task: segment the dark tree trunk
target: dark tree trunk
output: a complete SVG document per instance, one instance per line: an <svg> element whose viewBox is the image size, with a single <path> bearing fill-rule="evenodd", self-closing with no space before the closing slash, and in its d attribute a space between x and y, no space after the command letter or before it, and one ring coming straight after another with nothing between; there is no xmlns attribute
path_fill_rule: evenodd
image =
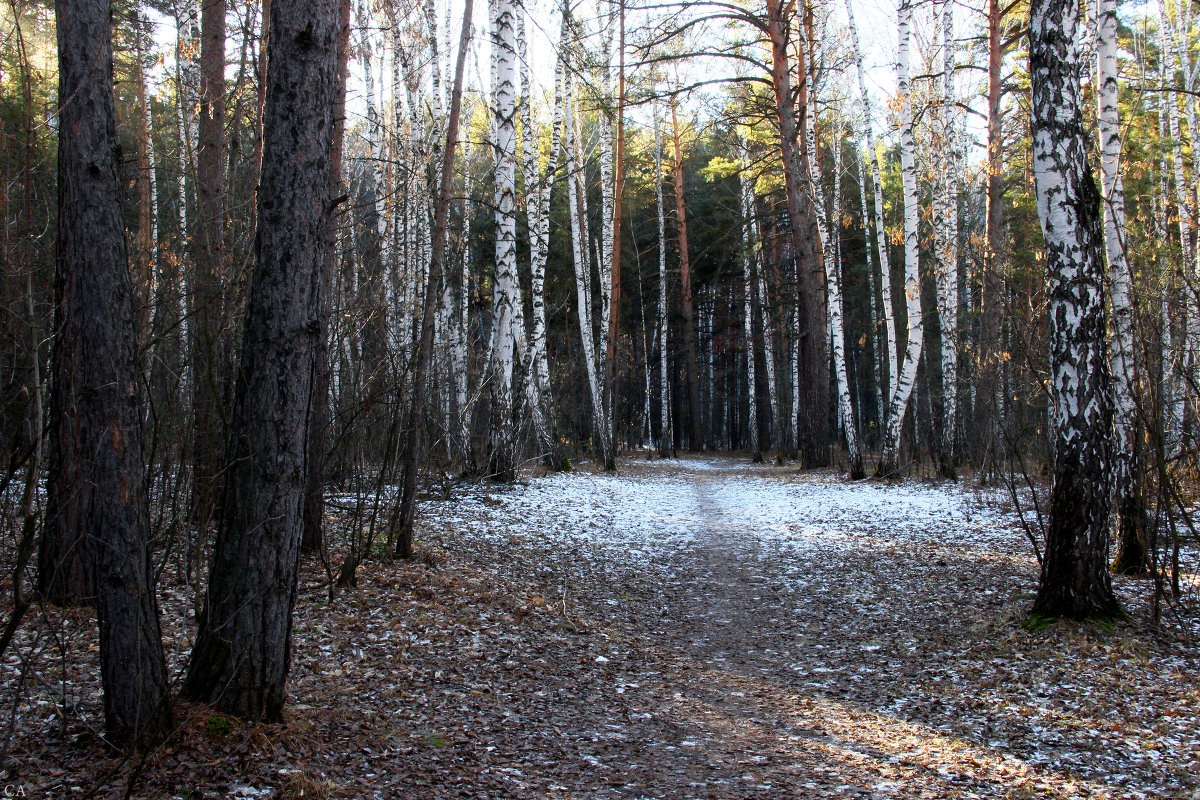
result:
<svg viewBox="0 0 1200 800"><path fill-rule="evenodd" d="M94 599L97 607L106 734L111 744L144 749L169 733L168 686L146 537L149 523L145 491L132 292L124 234L115 122L110 14L108 0L59 0L56 5L60 82L59 188L55 326L47 521L41 553L40 587L47 599Z"/></svg>
<svg viewBox="0 0 1200 800"><path fill-rule="evenodd" d="M816 308L824 309L824 287L820 279L821 268L819 256L813 249L815 218L806 187L808 183L798 141L802 133L795 109L788 56L789 38L785 7L777 0L767 0L767 32L772 48L771 76L778 119L794 271L797 311L800 317L797 331L800 386L791 386L792 411L798 422L796 443L785 440L780 454L788 457L798 452L804 466L822 465L828 461L828 363L824 353L826 323L822 314L815 320ZM791 428L781 420L779 424L784 431Z"/></svg>
<svg viewBox="0 0 1200 800"><path fill-rule="evenodd" d="M339 0L274 0L269 27L269 59L255 257L218 529L203 616L182 693L245 719L280 721L289 666L292 614L296 598L308 435L316 349L320 330L320 296L330 198L329 159L337 78Z"/></svg>
<svg viewBox="0 0 1200 800"><path fill-rule="evenodd" d="M1083 122L1079 52L1078 7L1067 0L1033 0L1030 11L1030 66L1032 105L1033 162L1040 219L1045 239L1049 286L1051 379L1055 421L1055 466L1045 555L1033 613L1035 618L1115 618L1122 613L1111 587L1107 565L1110 506L1112 410L1106 337L1105 291L1101 199L1087 162L1088 135Z"/></svg>
<svg viewBox="0 0 1200 800"><path fill-rule="evenodd" d="M699 374L699 363L697 349L697 334L692 289L682 161L676 99L672 97L670 106L672 122L674 191L676 203L676 219L680 256L680 283L683 324L681 335L684 341L688 413L688 446L694 451L702 447L704 440L700 403Z"/></svg>
<svg viewBox="0 0 1200 800"><path fill-rule="evenodd" d="M988 0L988 106L987 129L988 161L986 207L986 242L984 262L977 390L975 419L977 438L983 448L982 456L997 445L994 433L1000 426L999 379L1002 366L999 358L1003 283L1001 272L1006 251L1004 213L1005 183L1003 159L1002 72L1004 49L1002 38L1004 19L1000 0Z"/></svg>
<svg viewBox="0 0 1200 800"><path fill-rule="evenodd" d="M321 280L320 321L321 328L317 342L312 405L307 452L306 483L302 545L303 552L320 551L323 542L324 492L325 463L329 445L331 363L329 349L330 310L333 278L340 265L336 226L330 224L327 229L328 240L325 249ZM342 177L345 125L345 97L349 71L350 0L339 0L338 63L333 112L333 129L330 153L330 198L340 198L345 192Z"/></svg>
<svg viewBox="0 0 1200 800"><path fill-rule="evenodd" d="M413 556L413 530L415 521L420 417L427 392L428 370L432 355L436 306L444 266L446 231L450 208L453 167L458 135L464 68L471 32L472 0L466 0L464 10L447 126L446 141L440 169L432 239L430 267L425 288L418 351L414 366L413 391L406 423L405 459L403 467L402 491L396 551L398 557L407 559Z"/></svg>
<svg viewBox="0 0 1200 800"><path fill-rule="evenodd" d="M803 192L797 196L800 216L791 218L797 277L799 324L799 365L800 385L797 389L797 443L801 465L806 468L824 467L830 463L830 358L828 336L829 322L823 257L820 248L815 206L811 193ZM797 142L804 142L808 124L816 125L815 118L810 119L809 74L815 74L808 62L807 44L814 41L813 13L810 4L801 0L803 19L797 22L805 26L807 34L800 44L798 72L799 76ZM806 148L798 146L799 186L811 185L811 169Z"/></svg>
<svg viewBox="0 0 1200 800"><path fill-rule="evenodd" d="M1117 556L1112 566L1114 572L1127 575L1145 575L1151 567L1151 554L1148 546L1147 511L1143 497L1141 480L1142 468L1137 435L1139 426L1135 426L1135 434L1131 453L1126 454L1129 480L1133 483L1118 493L1118 519L1119 543Z"/></svg>
<svg viewBox="0 0 1200 800"><path fill-rule="evenodd" d="M193 369L193 476L192 519L202 539L214 517L220 488L220 469L224 446L223 402L225 381L223 320L224 246L224 189L222 168L224 144L225 86L226 0L206 0L201 7L200 99L198 127L197 182L199 215L196 232L195 275L190 309L194 319L191 358Z"/></svg>

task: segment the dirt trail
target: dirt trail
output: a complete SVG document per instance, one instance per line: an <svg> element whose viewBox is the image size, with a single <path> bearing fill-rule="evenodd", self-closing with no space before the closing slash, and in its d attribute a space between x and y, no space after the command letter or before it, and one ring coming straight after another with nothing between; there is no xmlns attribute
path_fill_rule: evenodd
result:
<svg viewBox="0 0 1200 800"><path fill-rule="evenodd" d="M840 477L711 458L623 465L620 474L560 474L512 487L461 487L450 500L426 503L418 534L429 563L365 562L358 588L327 601L320 565L308 563L299 605L286 727L218 723L203 707L181 707L182 732L139 771L133 798L205 800L236 798L607 800L717 798L1191 798L1200 785L1200 659L1172 636L1126 625L1113 632L1067 627L1032 634L1019 628L1036 581L1036 565L1011 517L969 489L955 485L846 483ZM7 773L47 798L80 796L123 797L133 765L114 759L96 744L99 701L93 627L67 618L45 621L53 636L32 629L21 653L60 639L73 658L59 665L55 649L8 665L0 703L17 708ZM164 583L164 633L181 671L193 629L187 598ZM27 666L49 677L14 701L12 675ZM1144 585L1121 580L1117 589L1137 616ZM59 688L76 700L63 717Z"/></svg>

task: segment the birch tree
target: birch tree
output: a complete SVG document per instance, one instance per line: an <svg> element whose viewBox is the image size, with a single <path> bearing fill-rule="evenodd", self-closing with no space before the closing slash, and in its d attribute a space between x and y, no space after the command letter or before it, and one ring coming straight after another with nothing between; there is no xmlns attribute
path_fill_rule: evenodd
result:
<svg viewBox="0 0 1200 800"><path fill-rule="evenodd" d="M924 333L920 293L919 260L919 201L915 158L914 119L910 78L910 46L913 9L912 0L901 0L899 7L899 42L897 66L898 90L897 103L901 120L901 166L904 208L905 276L905 294L907 314L907 343L890 399L887 424L877 475L886 478L897 478L900 473L900 448L905 415L914 386L923 345Z"/></svg>
<svg viewBox="0 0 1200 800"><path fill-rule="evenodd" d="M1112 316L1112 338L1110 358L1114 406L1113 479L1116 490L1120 549L1114 567L1117 571L1137 573L1145 570L1148 563L1145 511L1142 505L1136 434L1135 367L1131 271L1125 252L1125 209L1123 180L1120 169L1122 150L1118 96L1119 82L1117 1L1113 0L1095 0L1098 124L1103 198L1105 251L1107 258Z"/></svg>
<svg viewBox="0 0 1200 800"><path fill-rule="evenodd" d="M667 257L664 200L663 191L663 143L658 103L656 99L652 106L652 119L654 138L655 186L658 256L659 296L658 309L660 412L659 454L666 459L673 448L673 433L670 414L669 330L667 296Z"/></svg>
<svg viewBox="0 0 1200 800"><path fill-rule="evenodd" d="M569 68L566 75L564 126L566 161L566 178L568 186L568 209L576 290L578 322L580 330L582 351L592 409L592 439L602 463L607 463L610 444L607 435L608 427L602 395L603 391L597 361L591 291L591 267L588 261L588 240L586 202L579 151L578 123L575 112L574 82Z"/></svg>
<svg viewBox="0 0 1200 800"><path fill-rule="evenodd" d="M1115 618L1122 613L1112 590L1107 567L1111 468L1110 428L1112 415L1107 351L1101 198L1087 164L1078 38L1080 34L1077 5L1065 0L1032 0L1030 12L1031 125L1033 140L1033 165L1040 221L1045 241L1049 288L1051 385L1054 433L1054 474L1041 578L1033 610L1034 618Z"/></svg>
<svg viewBox="0 0 1200 800"><path fill-rule="evenodd" d="M891 292L891 269L889 260L884 213L882 178L878 150L873 131L873 105L866 83L865 71L858 32L853 10L852 0L845 0L860 97L864 119L864 133L867 156L870 162L874 194L874 218L882 304L882 313L886 335L886 348L882 348L882 355L887 367L887 388L889 401L893 390L898 386L897 335ZM885 406L880 412L886 426L887 410Z"/></svg>
<svg viewBox="0 0 1200 800"><path fill-rule="evenodd" d="M955 67L954 0L944 0L939 4L941 35L941 90L935 115L938 128L934 150L940 157L939 183L934 192L934 207L936 284L940 327L942 380L942 406L941 433L938 457L940 473L948 479L956 475L956 455L955 451L958 405L958 226L957 189L960 178L957 153L958 123L954 73Z"/></svg>
<svg viewBox="0 0 1200 800"><path fill-rule="evenodd" d="M753 185L748 174L749 159L744 141L739 137L738 147L740 158L739 181L742 227L743 315L743 331L747 370L747 387L749 403L748 420L748 439L753 461L758 463L763 461L760 442L757 409L756 372L753 327L754 264L756 249L754 232L753 209L754 204Z"/></svg>
<svg viewBox="0 0 1200 800"><path fill-rule="evenodd" d="M516 210L516 19L518 4L513 0L493 0L491 27L494 69L492 100L495 201L495 217L497 232L495 255L495 285L493 299L493 316L495 347L493 355L492 414L489 472L498 479L508 481L515 477L517 447L513 411L513 382L517 311Z"/></svg>
<svg viewBox="0 0 1200 800"><path fill-rule="evenodd" d="M550 469L563 469L567 464L555 429L546 337L545 272L549 254L550 236L550 201L562 145L563 99L563 71L568 29L565 13L560 20L559 53L556 59L550 147L546 165L539 175L537 152L537 136L532 111L532 93L523 22L519 29L520 49L520 74L523 91L522 101L523 161L525 173L527 222L529 230L532 315L527 379L534 382L536 388L534 413L539 417L535 421L547 465ZM522 7L521 20L526 15Z"/></svg>
<svg viewBox="0 0 1200 800"><path fill-rule="evenodd" d="M806 129L805 142L810 166L809 171L813 201L817 211L816 217L825 266L827 299L830 322L832 355L839 415L846 437L849 459L849 476L853 481L865 476L851 399L844 345L843 302L841 287L840 265L836 256L837 248L833 238L841 220L826 216L820 165L816 145L815 119ZM835 128L834 147L840 147L840 122ZM840 188L840 180L835 180L835 184ZM833 205L838 208L836 198Z"/></svg>

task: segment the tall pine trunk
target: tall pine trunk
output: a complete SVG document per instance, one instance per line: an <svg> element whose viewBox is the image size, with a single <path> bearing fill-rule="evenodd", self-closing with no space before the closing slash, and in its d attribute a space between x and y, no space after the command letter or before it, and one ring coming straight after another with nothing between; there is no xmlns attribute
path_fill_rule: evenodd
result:
<svg viewBox="0 0 1200 800"><path fill-rule="evenodd" d="M312 552L320 550L323 544L324 494L325 465L327 452L330 446L329 428L331 417L330 387L332 368L329 340L334 275L342 268L336 227L331 224L327 228L327 238L321 277L321 330L317 342L313 395L309 425L309 442L306 452L308 460L302 550ZM345 192L342 170L346 118L345 101L349 70L351 0L339 0L337 82L335 88L331 145L329 198L340 198Z"/></svg>
<svg viewBox="0 0 1200 800"><path fill-rule="evenodd" d="M196 271L193 287L192 367L194 371L193 428L193 486L192 519L198 530L199 541L203 541L216 512L221 483L220 472L225 433L222 419L227 375L223 356L225 336L224 330L225 242L223 161L226 96L225 78L226 0L212 0L201 5L200 83L197 166L198 208L195 267Z"/></svg>
<svg viewBox="0 0 1200 800"><path fill-rule="evenodd" d="M40 553L39 589L51 601L94 600L97 610L106 735L111 744L141 749L157 742L169 732L168 685L147 539L149 522L144 474L132 286L125 242L115 122L110 4L104 0L60 0L56 4L59 69L58 229L55 286L55 336L53 352L47 518Z"/></svg>
<svg viewBox="0 0 1200 800"><path fill-rule="evenodd" d="M692 286L681 143L677 111L678 100L673 94L670 104L672 128L674 190L676 205L676 219L680 264L680 286L683 317L683 329L681 334L684 341L688 410L688 447L693 450L701 449L704 442L703 420L701 410L700 387L700 374L695 313Z"/></svg>
<svg viewBox="0 0 1200 800"><path fill-rule="evenodd" d="M305 450L320 320L321 273L326 251L334 97L337 83L339 0L273 0L269 29L269 62L263 124L264 152L259 194L255 257L225 473L224 495L203 614L182 694L243 718L273 722L280 721L290 660L292 617L296 596L306 474Z"/></svg>

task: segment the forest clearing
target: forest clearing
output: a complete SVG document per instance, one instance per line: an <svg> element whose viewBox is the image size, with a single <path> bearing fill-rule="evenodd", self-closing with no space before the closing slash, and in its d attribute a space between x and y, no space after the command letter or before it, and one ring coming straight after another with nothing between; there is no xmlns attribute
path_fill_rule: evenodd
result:
<svg viewBox="0 0 1200 800"><path fill-rule="evenodd" d="M106 754L98 742L99 700L93 629L85 613L52 614L24 634L41 642L5 664L5 708L14 709L6 764L35 797L119 797L129 781L143 798L973 798L1190 798L1200 786L1200 668L1194 624L1146 627L1147 580L1117 579L1115 589L1136 620L1108 630L1090 624L1029 631L1021 627L1036 589L1037 565L1028 541L1002 495L942 482L846 483L830 472L804 473L719 457L628 463L619 474L562 473L506 487L483 484L430 503L418 529L418 562L377 558L362 564L359 587L329 600L318 560L307 559L297 614L291 697L284 725L249 725L196 705L179 708L180 730L141 765ZM195 629L190 600L167 589L162 599L164 634L176 680ZM38 687L12 680L22 668L45 676Z"/></svg>

